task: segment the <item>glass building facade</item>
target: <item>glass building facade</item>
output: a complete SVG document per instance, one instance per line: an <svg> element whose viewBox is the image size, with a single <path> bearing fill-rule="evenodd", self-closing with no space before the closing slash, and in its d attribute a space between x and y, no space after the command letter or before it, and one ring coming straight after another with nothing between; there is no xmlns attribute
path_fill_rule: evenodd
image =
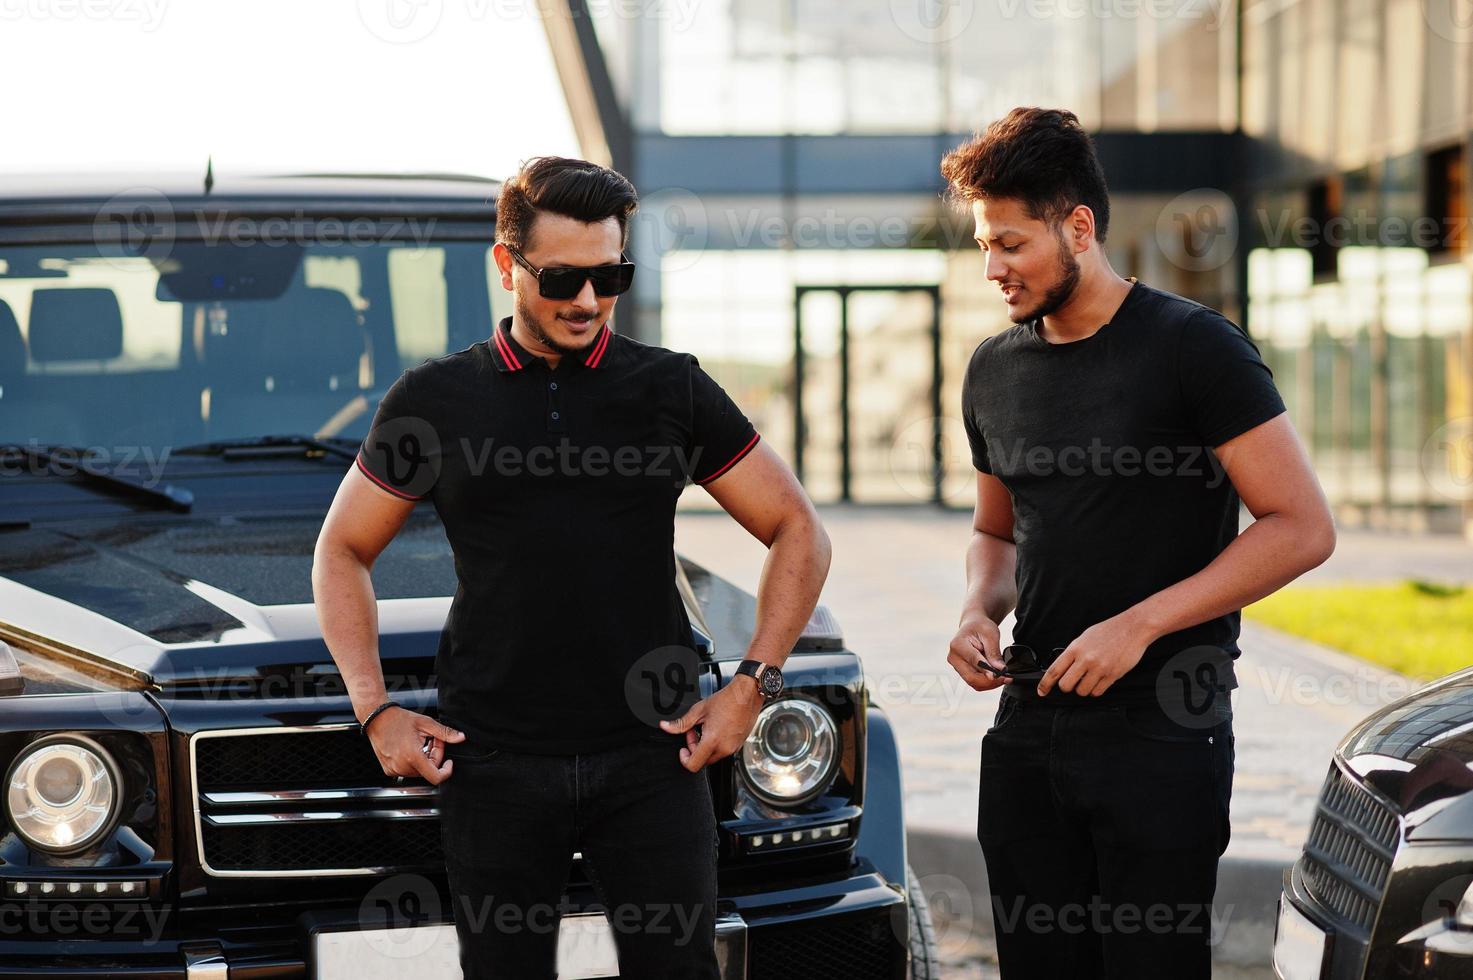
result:
<svg viewBox="0 0 1473 980"><path fill-rule="evenodd" d="M1473 318L1467 223L1468 80L1473 26L1455 19L1456 5L1423 4L1418 0L1249 0L1243 10L1242 128L1251 152L1240 224L1248 257L1246 284L1248 323L1270 362L1328 494L1344 515L1378 526L1458 530L1469 525L1473 472L1470 468L1470 328Z"/></svg>
<svg viewBox="0 0 1473 980"><path fill-rule="evenodd" d="M1344 523L1461 529L1468 495L1470 294L1465 232L1449 231L1431 245L1392 234L1431 215L1466 217L1469 28L1439 21L1420 0L1254 0L1168 4L1025 0L994 4L887 0L662 0L624 17L616 5L570 4L583 26L591 77L614 93L603 114L615 165L632 175L644 201L630 244L642 273L620 308L620 330L695 354L729 388L818 501L971 503L974 483L959 416L960 376L975 344L1009 324L971 237L970 217L947 208L937 167L943 153L1017 104L1068 106L1095 132L1113 194L1107 253L1117 272L1212 305L1247 326L1264 353ZM1344 237L1337 218L1363 216Z"/></svg>

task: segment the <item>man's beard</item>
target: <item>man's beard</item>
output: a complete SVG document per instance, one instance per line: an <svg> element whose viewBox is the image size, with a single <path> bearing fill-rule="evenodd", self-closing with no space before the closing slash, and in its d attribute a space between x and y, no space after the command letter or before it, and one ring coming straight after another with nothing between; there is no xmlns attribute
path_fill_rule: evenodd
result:
<svg viewBox="0 0 1473 980"><path fill-rule="evenodd" d="M1080 266L1062 238L1059 241L1059 256L1063 271L1060 280L1048 290L1038 305L1032 310L1011 318L1015 322L1020 323L1032 320L1039 320L1058 311L1072 296L1079 282L1080 276Z"/></svg>
<svg viewBox="0 0 1473 980"><path fill-rule="evenodd" d="M537 342L547 349L555 352L560 355L571 355L583 352L591 342L591 338L581 346L570 346L554 340L547 332L543 325L531 311L522 299L518 298L515 303L517 315L523 325Z"/></svg>

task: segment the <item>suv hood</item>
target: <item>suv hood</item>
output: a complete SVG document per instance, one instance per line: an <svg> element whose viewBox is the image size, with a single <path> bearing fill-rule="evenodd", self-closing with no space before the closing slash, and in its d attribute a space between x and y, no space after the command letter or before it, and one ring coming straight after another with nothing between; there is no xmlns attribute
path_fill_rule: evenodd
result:
<svg viewBox="0 0 1473 980"><path fill-rule="evenodd" d="M264 674L305 671L318 676L336 673L321 635L313 605L311 570L321 514L156 518L131 514L120 518L26 528L0 533L0 630L25 658L60 662L123 687L188 687L208 674L208 683L259 681ZM457 583L453 558L437 514L427 507L415 511L373 567L385 672L429 673ZM743 591L684 559L677 562L678 582L694 626L728 656L741 656L750 640L755 620L755 600Z"/></svg>
<svg viewBox="0 0 1473 980"><path fill-rule="evenodd" d="M1352 731L1337 750L1348 766L1397 808L1414 839L1449 836L1473 840L1473 669L1466 669L1430 684L1375 712Z"/></svg>

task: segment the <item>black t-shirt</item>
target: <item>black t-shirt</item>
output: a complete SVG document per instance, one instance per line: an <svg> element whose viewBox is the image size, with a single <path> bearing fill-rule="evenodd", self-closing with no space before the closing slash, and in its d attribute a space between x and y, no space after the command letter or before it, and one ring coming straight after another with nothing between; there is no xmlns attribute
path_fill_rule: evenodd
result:
<svg viewBox="0 0 1473 980"><path fill-rule="evenodd" d="M407 370L385 393L358 457L358 467L381 488L404 499L430 499L442 520L453 554L459 583L437 651L438 704L442 718L487 744L536 753L589 752L661 733L658 718L677 716L696 699L691 626L675 585L674 516L677 499L688 483L710 483L748 453L760 438L748 419L692 355L643 344L603 328L586 355L564 355L554 371L511 339L509 316L488 339Z"/></svg>
<svg viewBox="0 0 1473 980"><path fill-rule="evenodd" d="M1040 335L1038 320L1018 324L982 342L972 355L963 384L963 416L976 469L996 475L1012 495L1018 599L1014 642L1028 645L1046 660L1093 625L1200 571L1231 543L1239 531L1239 497L1212 449L1286 410L1257 348L1243 329L1209 307L1136 282L1109 323L1085 339L1053 345ZM1098 700L1149 701L1199 670L1198 655L1215 664L1220 685L1232 688L1241 613L1235 611L1160 638L1148 647L1139 665L1117 680ZM1036 697L1034 682L1015 682L1009 689L1018 696ZM1055 688L1048 699L1078 699Z"/></svg>

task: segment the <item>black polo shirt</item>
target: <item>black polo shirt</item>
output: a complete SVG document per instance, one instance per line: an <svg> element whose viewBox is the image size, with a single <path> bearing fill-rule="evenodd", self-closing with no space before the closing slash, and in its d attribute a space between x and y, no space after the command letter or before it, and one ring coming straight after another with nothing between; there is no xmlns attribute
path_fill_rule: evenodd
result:
<svg viewBox="0 0 1473 980"><path fill-rule="evenodd" d="M514 341L507 316L489 339L409 369L386 391L356 464L380 488L403 499L433 502L452 548L459 585L436 654L440 716L483 744L544 753L584 753L659 734L658 718L678 716L695 699L690 624L675 585L674 518L677 499L689 483L710 483L752 450L759 437L750 421L692 355L640 343L603 327L585 354L563 355L555 371Z"/></svg>

